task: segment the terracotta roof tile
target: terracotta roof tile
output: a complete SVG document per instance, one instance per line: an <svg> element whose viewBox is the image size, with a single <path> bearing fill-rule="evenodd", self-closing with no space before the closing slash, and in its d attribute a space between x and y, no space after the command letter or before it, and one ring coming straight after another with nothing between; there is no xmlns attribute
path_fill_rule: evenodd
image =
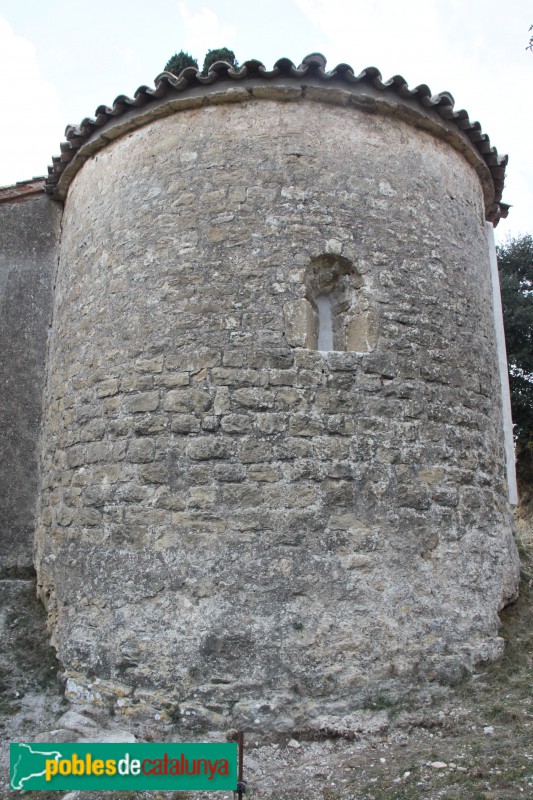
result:
<svg viewBox="0 0 533 800"><path fill-rule="evenodd" d="M508 156L499 154L491 144L488 135L483 133L479 122L471 121L466 110L462 109L456 111L454 97L448 92L433 93L425 83L411 89L402 75L396 75L385 82L378 68L368 67L357 75L350 65L342 63L326 72L326 58L318 53L309 54L298 67L288 58L280 58L269 71L259 60L249 60L236 69L224 62L216 62L210 68L208 74L204 75L194 67L187 67L177 76L166 71L156 76L154 88L142 85L135 92L133 98L120 94L110 107L101 104L96 110L94 118L86 117L77 125L68 125L65 132L66 142L60 143L61 155L53 158L46 184L46 192L54 194L61 175L68 163L74 158L78 149L88 141L93 134L108 123L132 110L141 108L169 95L177 95L199 87L210 86L216 83L237 82L252 78L269 82L281 77L301 82L310 77L327 85L343 83L347 85L369 84L379 92L392 93L407 101L413 101L423 108L433 111L444 121L454 125L465 134L486 164L491 174L495 190L494 202L487 211L487 218L497 224L500 217L507 215L508 207L500 202Z"/></svg>
<svg viewBox="0 0 533 800"><path fill-rule="evenodd" d="M0 187L0 203L5 202L11 202L16 201L30 195L43 193L45 190L45 183L46 179L44 176L34 177L34 178L18 182L11 186Z"/></svg>

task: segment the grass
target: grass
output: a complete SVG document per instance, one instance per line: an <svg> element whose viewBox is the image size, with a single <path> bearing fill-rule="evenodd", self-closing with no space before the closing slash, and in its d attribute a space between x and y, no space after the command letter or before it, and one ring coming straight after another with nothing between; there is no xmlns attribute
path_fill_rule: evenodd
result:
<svg viewBox="0 0 533 800"><path fill-rule="evenodd" d="M358 800L516 800L533 796L533 548L521 547L522 566L520 595L517 601L501 612L501 634L506 642L505 653L498 662L483 666L483 670L474 680L462 681L445 700L437 699L431 711L438 718L439 709L447 708L446 723L440 727L422 726L406 748L383 748L386 766L380 764L375 752L372 763L364 765L348 786ZM366 706L375 710L387 709L391 719L395 708L385 698L377 697ZM457 765L440 770L430 767L436 761ZM493 728L492 734L483 732L489 725Z"/></svg>

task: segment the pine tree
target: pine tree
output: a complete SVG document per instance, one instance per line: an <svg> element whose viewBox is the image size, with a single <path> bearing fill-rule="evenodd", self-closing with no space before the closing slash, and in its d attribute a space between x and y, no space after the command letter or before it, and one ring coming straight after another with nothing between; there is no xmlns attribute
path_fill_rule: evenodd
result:
<svg viewBox="0 0 533 800"><path fill-rule="evenodd" d="M184 68L191 66L198 69L198 62L189 54L182 50L178 53L175 53L168 61L164 68L164 70L172 73L178 76Z"/></svg>
<svg viewBox="0 0 533 800"><path fill-rule="evenodd" d="M208 51L205 57L202 71L204 75L208 73L210 66L217 61L223 61L230 64L234 68L238 68L238 63L234 52L226 47L214 49Z"/></svg>

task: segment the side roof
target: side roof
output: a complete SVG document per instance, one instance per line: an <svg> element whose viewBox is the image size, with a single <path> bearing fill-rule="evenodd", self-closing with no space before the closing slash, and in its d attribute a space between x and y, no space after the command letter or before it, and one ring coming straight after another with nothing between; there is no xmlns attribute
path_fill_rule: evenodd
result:
<svg viewBox="0 0 533 800"><path fill-rule="evenodd" d="M20 181L13 185L0 187L0 203L9 202L16 202L29 196L39 194L43 192L45 188L45 177L35 177L27 180Z"/></svg>
<svg viewBox="0 0 533 800"><path fill-rule="evenodd" d="M110 107L101 104L96 110L94 118L86 117L77 125L68 125L65 132L66 141L60 144L61 155L53 157L44 190L58 200L66 196L70 181L86 159L112 139L131 129L144 125L150 119L185 108L215 102L238 102L254 98L298 99L302 97L347 105L353 97L352 104L369 111L379 110L379 99L391 101L426 118L428 124L422 126L446 138L450 138L430 124L431 120L442 123L445 132L453 129L479 158L470 162L479 161L486 169L477 168L485 193L487 219L495 224L508 213L509 206L501 202L508 156L499 154L477 121L472 122L464 109L456 110L453 96L448 91L433 95L429 87L423 83L411 90L403 77L397 74L385 82L377 68L369 67L356 75L352 67L343 63L326 72L326 58L317 52L305 57L298 68L289 58L280 58L270 71L258 60L248 60L235 70L225 62L214 62L206 76L194 67L187 67L177 76L166 71L156 77L154 88L139 86L132 98L120 94ZM453 144L469 158L465 147L455 140ZM266 91L268 86L284 89L280 94ZM290 86L299 90L291 95Z"/></svg>

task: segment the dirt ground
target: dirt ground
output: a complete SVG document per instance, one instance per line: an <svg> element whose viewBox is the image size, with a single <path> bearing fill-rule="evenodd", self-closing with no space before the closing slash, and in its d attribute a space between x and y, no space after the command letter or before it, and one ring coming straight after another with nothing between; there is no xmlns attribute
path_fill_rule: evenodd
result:
<svg viewBox="0 0 533 800"><path fill-rule="evenodd" d="M420 693L417 699L391 705L380 699L361 712L360 732L350 740L340 737L310 741L296 736L262 739L252 734L246 735L244 764L248 799L267 800L514 800L533 797L533 502L518 512L517 537L522 558L522 581L519 601L502 612L502 634L507 642L505 656L454 687L436 687ZM43 611L34 599L32 581L0 581L0 629L3 643L0 653L0 725L3 741L0 753L0 799L16 798L17 794L8 790L8 741L54 741L53 733L69 706L63 698L57 662L43 632ZM173 792L94 792L28 791L19 794L38 800L165 800L205 800L216 796L221 800L233 800L231 793ZM87 717L87 724L112 735L116 721L91 718L89 709L76 709Z"/></svg>

